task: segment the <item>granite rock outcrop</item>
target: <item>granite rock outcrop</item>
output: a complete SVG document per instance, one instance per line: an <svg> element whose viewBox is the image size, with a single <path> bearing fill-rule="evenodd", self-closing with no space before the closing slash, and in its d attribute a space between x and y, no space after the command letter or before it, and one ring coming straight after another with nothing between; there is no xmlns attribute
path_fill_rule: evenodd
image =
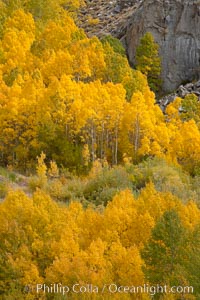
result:
<svg viewBox="0 0 200 300"><path fill-rule="evenodd" d="M134 66L136 48L139 43L140 38L147 32L151 32L153 35L160 48L160 54L162 61L162 69L163 91L166 93L175 90L180 84L200 79L200 0L146 0L141 2L137 8L133 13L132 17L127 26L125 40L129 60Z"/></svg>
<svg viewBox="0 0 200 300"><path fill-rule="evenodd" d="M135 58L136 48L139 43L141 37L147 32L151 32L159 46L160 55L162 60L162 68L163 94L169 93L177 89L179 85L200 79L200 0L94 0L85 0L86 5L81 8L78 19L78 25L83 28L90 37L95 35L101 37L110 34L122 41L126 49L129 61L133 67L135 64Z"/></svg>

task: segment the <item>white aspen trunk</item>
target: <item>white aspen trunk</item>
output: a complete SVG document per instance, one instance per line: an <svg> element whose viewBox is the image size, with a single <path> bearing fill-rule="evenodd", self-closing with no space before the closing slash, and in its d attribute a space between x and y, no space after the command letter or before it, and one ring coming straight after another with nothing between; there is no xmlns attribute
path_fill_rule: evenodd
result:
<svg viewBox="0 0 200 300"><path fill-rule="evenodd" d="M94 162L96 158L96 151L95 147L96 139L96 134L95 127L93 122L92 120L91 129L91 147L92 161Z"/></svg>
<svg viewBox="0 0 200 300"><path fill-rule="evenodd" d="M115 128L115 162L116 166L118 162L117 156L118 152L118 123Z"/></svg>
<svg viewBox="0 0 200 300"><path fill-rule="evenodd" d="M104 157L103 158L104 154L103 152L105 151L103 151L104 143L104 123L102 123L102 130L101 134L100 149L100 155L101 161Z"/></svg>
<svg viewBox="0 0 200 300"><path fill-rule="evenodd" d="M137 152L139 148L140 131L140 125L139 114L137 114L135 124L135 131L134 146L134 150L135 158L137 158Z"/></svg>

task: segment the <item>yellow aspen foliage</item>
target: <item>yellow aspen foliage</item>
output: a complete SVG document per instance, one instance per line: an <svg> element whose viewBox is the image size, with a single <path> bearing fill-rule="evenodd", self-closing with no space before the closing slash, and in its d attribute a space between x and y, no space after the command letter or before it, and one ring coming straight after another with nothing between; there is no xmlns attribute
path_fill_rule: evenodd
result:
<svg viewBox="0 0 200 300"><path fill-rule="evenodd" d="M37 174L35 186L40 187L30 198L20 191L12 191L0 204L0 293L6 299L35 299L35 295L22 293L25 284L61 282L71 286L75 283L86 284L90 283L101 287L106 283L114 282L120 286L142 285L146 282L151 282L151 278L145 278L144 268L146 263L141 255L144 248L150 244L152 233L158 223L158 234L167 220L167 212L173 209L179 216L186 234L186 249L196 263L187 261L187 253L183 252L183 265L179 270L180 279L186 283L194 282L199 277L199 223L200 213L196 200L199 196L199 190L192 191L192 183L185 173L180 175L178 170L169 171L167 166L161 164L151 167L148 158L155 156L174 163L195 177L195 183L199 180L200 157L199 106L196 97L192 96L185 99L176 98L174 102L168 105L165 116L155 102L155 96L148 86L146 76L136 70L131 70L123 48L117 41L109 37L102 42L96 37L90 38L78 27L70 16L82 4L77 0L12 1L0 1L0 166L12 165L12 170L8 168L7 181L11 177L16 177L11 184L14 188L21 184L18 180L18 173L13 173L16 169L28 171L33 169L37 159L36 170ZM64 177L60 181L58 167L63 165L63 170L84 173L89 172L89 176L80 179ZM122 294L110 295L107 291L106 295L81 295L81 299L122 299ZM123 299L151 299L146 295L128 295L123 295ZM68 205L57 203L40 190L44 190L57 200L67 201ZM181 195L185 187L189 189L184 195L182 201L173 195ZM4 197L4 181L0 185L0 196ZM106 199L107 206L96 206L102 199ZM148 257L159 262L159 257L154 253ZM69 294L70 299L80 299L80 295ZM124 162L125 167L110 167L119 163ZM168 248L163 258L167 259L169 252ZM180 113L180 106L184 107L184 113ZM138 166L131 164L143 161ZM162 246L163 241L159 240L157 244ZM166 219L159 223L164 215Z"/></svg>
<svg viewBox="0 0 200 300"><path fill-rule="evenodd" d="M151 150L154 155L159 157L161 152L161 148L158 142L157 141L153 141L151 145Z"/></svg>
<svg viewBox="0 0 200 300"><path fill-rule="evenodd" d="M34 20L31 14L29 13L25 13L22 8L18 10L15 10L13 14L7 19L5 25L6 31L8 31L12 29L18 31L22 31L26 32L29 36L30 38L34 39L35 35L35 25Z"/></svg>
<svg viewBox="0 0 200 300"><path fill-rule="evenodd" d="M96 238L98 239L93 240L88 248L85 252L85 257L83 257L83 262L85 266L85 270L83 278L84 282L90 282L93 284L100 285L104 280L107 281L110 279L109 269L110 265L105 254L106 250L106 247L107 243L102 241L100 238Z"/></svg>
<svg viewBox="0 0 200 300"><path fill-rule="evenodd" d="M137 203L137 208L143 215L146 211L147 212L149 213L152 218L153 216L154 221L157 221L163 213L167 210L169 210L175 207L179 208L181 204L179 200L170 193L166 192L167 193L163 193L156 191L156 190L153 184L154 183L148 183L144 189L142 189L141 193L139 196Z"/></svg>
<svg viewBox="0 0 200 300"><path fill-rule="evenodd" d="M191 120L180 124L179 129L176 133L173 144L172 149L172 155L176 155L178 163L183 166L185 170L189 171L191 174L194 172L196 167L198 169L200 161L200 147L199 149L200 141L200 133L196 124L194 120Z"/></svg>
<svg viewBox="0 0 200 300"><path fill-rule="evenodd" d="M104 74L104 79L107 83L107 81L115 83L125 82L123 78L126 78L126 80L130 79L130 74L131 70L129 66L127 58L119 53L115 51L108 41L104 42L103 41L103 45L105 56L105 60L106 66Z"/></svg>
<svg viewBox="0 0 200 300"><path fill-rule="evenodd" d="M130 101L133 94L137 92L141 92L143 94L145 93L148 88L149 90L149 88L146 76L139 71L137 70L132 70L132 69L124 76L123 77L121 82L126 90L127 94L126 95L127 100Z"/></svg>
<svg viewBox="0 0 200 300"><path fill-rule="evenodd" d="M88 48L89 63L93 80L102 79L103 77L103 73L105 69L106 63L105 65L105 60L103 48L98 38L94 37L89 40L89 50Z"/></svg>
<svg viewBox="0 0 200 300"><path fill-rule="evenodd" d="M96 177L98 173L99 174L102 170L102 162L101 164L100 159L99 161L98 159L94 161L92 165L92 167L90 171L89 176L91 178Z"/></svg>
<svg viewBox="0 0 200 300"><path fill-rule="evenodd" d="M177 97L174 101L167 106L166 111L166 116L167 114L166 118L168 122L178 124L176 123L180 123L180 118L179 107L180 109L182 99L179 97Z"/></svg>
<svg viewBox="0 0 200 300"><path fill-rule="evenodd" d="M132 245L136 245L140 247L146 242L150 235L152 227L154 226L154 221L150 213L146 212L141 213L137 208L137 202L129 190L120 193L119 195L115 196L112 202L107 205L105 212L105 230L104 234L107 242L111 242L119 239L124 247L129 247Z"/></svg>
<svg viewBox="0 0 200 300"><path fill-rule="evenodd" d="M18 274L20 278L20 273L24 274L23 275L23 278L21 278L20 283L25 286L27 285L27 283L37 284L38 282L43 281L42 277L40 277L39 272L39 271L36 264L31 263L30 257L31 259L31 254L26 247L26 246L19 248L18 251L18 256L16 259L12 259L14 258L8 256L8 260L14 272ZM30 264L28 264L28 262L30 259Z"/></svg>
<svg viewBox="0 0 200 300"><path fill-rule="evenodd" d="M53 178L58 177L59 175L59 169L55 161L50 161L50 166L48 170L48 175Z"/></svg>
<svg viewBox="0 0 200 300"><path fill-rule="evenodd" d="M137 161L139 154L144 155L149 154L150 150L150 140L155 140L155 112L152 108L153 102L148 104L144 96L139 92L133 94L131 101L131 103L127 103L125 110L124 117L122 124L122 129L121 144L122 148L124 144L124 148L120 151L126 152L126 148L128 149L127 154L132 156L135 162ZM147 151L142 153L141 149L142 150Z"/></svg>
<svg viewBox="0 0 200 300"><path fill-rule="evenodd" d="M85 79L92 77L93 80L97 79L101 79L102 77L105 66L103 47L98 39L94 37L95 38L89 39L85 38L72 44L70 48L70 52L73 57L73 73L72 73L77 81Z"/></svg>
<svg viewBox="0 0 200 300"><path fill-rule="evenodd" d="M156 141L151 144L155 143L151 146L151 150L150 153L159 157L166 159L171 160L170 151L171 142L172 134L170 130L167 126L165 122L157 122L159 123L155 125L155 129ZM153 148L154 145L154 150Z"/></svg>
<svg viewBox="0 0 200 300"><path fill-rule="evenodd" d="M62 0L61 3L64 3L65 7L69 8L70 11L70 7L72 9L77 9L81 6L84 6L85 5L85 1L83 0L64 0L64 1Z"/></svg>
<svg viewBox="0 0 200 300"><path fill-rule="evenodd" d="M78 7L80 3L71 1L65 3L50 1L49 6L45 7L46 2L36 3L19 1L17 4L9 2L7 16L2 13L6 19L2 31L0 46L1 91L0 104L0 135L3 142L0 146L3 152L2 157L4 165L11 163L24 170L32 164L38 154L48 149L48 159L55 159L59 164L65 162L74 164L76 155L72 154L75 149L80 163L84 166L85 162L81 152L83 145L87 145L91 161L106 159L110 165L118 164L122 160L123 152L135 162L139 161L148 156L157 156L180 164L191 173L198 172L198 158L197 149L194 150L193 163L186 162L181 151L190 151L181 137L184 125L180 120L179 109L182 102L179 97L165 109L167 114L166 119L159 108L155 103L155 96L150 90L145 76L138 71L131 70L122 47L117 41L110 37L101 42L95 37L90 39L77 27L72 19L61 7ZM64 149L64 153L70 153L68 158L62 154ZM177 146L178 141L186 146ZM193 101L189 98L184 105ZM51 11L55 7L55 12ZM130 99L129 104L126 99Z"/></svg>
<svg viewBox="0 0 200 300"><path fill-rule="evenodd" d="M54 77L60 79L62 75L70 75L72 72L72 64L73 60L71 56L67 50L63 51L64 50L59 50L56 52L53 50L49 52L47 49L44 54L46 56L50 58L41 66L41 73L46 84L49 84L50 80Z"/></svg>
<svg viewBox="0 0 200 300"><path fill-rule="evenodd" d="M74 101L67 106L69 107L68 114L68 123L73 129L75 133L80 135L83 142L87 142L91 155L91 160L94 161L99 153L99 157L102 159L106 157L110 148L113 156L112 160L116 162L117 158L118 147L120 126L123 115L123 110L125 103L125 91L121 85L115 85L111 83L103 84L99 81L96 81L91 83L85 84L80 82L76 84L78 88Z"/></svg>
<svg viewBox="0 0 200 300"><path fill-rule="evenodd" d="M73 36L78 30L72 18L66 15L59 21L61 22L49 21L45 27L44 31L41 36L40 39L44 41L45 49L50 49L55 51L62 50L66 49L70 44L72 42Z"/></svg>
<svg viewBox="0 0 200 300"><path fill-rule="evenodd" d="M74 161L74 155L69 153L69 158L65 159L65 155L60 155L63 147L68 152L75 148L80 157L83 145L87 145L91 161L98 159L106 159L109 164L118 164L121 160L124 152L136 163L147 156L158 156L177 163L181 161L174 143L179 135L180 124L172 120L166 124L160 108L155 104L155 97L148 87L146 78L138 71L131 71L122 49L117 42L112 39L102 43L95 37L88 39L83 32L79 30L72 19L61 9L60 18L47 18L42 27L38 26L36 15L36 3L25 6L26 11L30 9L33 15L23 11L23 9L14 10L5 21L1 44L1 63L0 68L2 72L0 105L2 109L0 117L1 123L0 128L3 142L0 146L3 151L4 163L11 163L23 169L32 164L38 154L48 149L50 159L54 158L60 163ZM173 104L177 115L179 103L177 101L167 107L168 118L172 119L172 112L169 118L170 108ZM41 14L51 15L50 11L45 11L44 3L39 6ZM84 159L82 155L78 160L84 165ZM128 104L126 98L132 100ZM62 2L55 4L56 8ZM54 7L52 1L49 6ZM73 5L68 3L67 7ZM58 157L63 161L58 161Z"/></svg>
<svg viewBox="0 0 200 300"><path fill-rule="evenodd" d="M6 73L8 73L15 68L25 68L27 61L27 57L29 53L30 49L35 37L35 26L34 21L31 14L27 14L22 10L18 10L8 19L5 25L6 29L3 36L2 43L2 48L4 52L4 55L6 62L2 70Z"/></svg>
<svg viewBox="0 0 200 300"><path fill-rule="evenodd" d="M90 105L86 105L85 101L85 97L87 100L88 95L86 93L88 90L88 85L86 85L82 83L78 84L75 84L79 87L76 91L76 94L74 94L74 98L72 99L72 103L69 105L68 118L72 123L73 121L73 129L75 132L77 134L81 132L81 128L84 128L88 119L92 118L93 112L94 114L92 102L93 100L93 96L90 100Z"/></svg>
<svg viewBox="0 0 200 300"><path fill-rule="evenodd" d="M124 164L128 166L129 165L130 167L132 160L132 158L127 156L127 155L125 152L123 155L123 160Z"/></svg>
<svg viewBox="0 0 200 300"><path fill-rule="evenodd" d="M46 156L43 152L40 154L41 155L37 157L37 162L38 160L36 168L37 174L42 188L47 182L47 167L44 161L46 157Z"/></svg>
<svg viewBox="0 0 200 300"><path fill-rule="evenodd" d="M75 229L77 225L79 234L77 236L77 240L81 249L84 250L88 248L91 243L94 239L95 236L99 236L99 233L102 228L103 217L100 213L96 211L91 208L89 208L86 210L81 212L78 219L75 223L74 225ZM86 224L83 226L81 225Z"/></svg>
<svg viewBox="0 0 200 300"><path fill-rule="evenodd" d="M194 230L195 226L197 226L199 223L200 217L200 213L199 209L194 201L190 201L185 205L183 205L181 206L179 211L180 217L185 227L187 227L192 230Z"/></svg>
<svg viewBox="0 0 200 300"><path fill-rule="evenodd" d="M73 44L71 48L70 47L71 55L74 55L73 62L73 73L72 73L76 81L78 81L84 79L88 77L91 77L92 73L91 72L89 59L88 54L88 40L82 40Z"/></svg>
<svg viewBox="0 0 200 300"><path fill-rule="evenodd" d="M82 151L82 156L84 161L84 165L87 167L89 163L90 159L90 153L88 145L89 144L85 144Z"/></svg>
<svg viewBox="0 0 200 300"><path fill-rule="evenodd" d="M25 284L35 284L44 280L41 276L47 266L52 259L53 252L51 249L51 245L52 241L59 237L62 232L64 219L63 210L59 208L49 197L39 192L36 193L33 198L30 199L21 192L11 192L0 206L0 220L4 225L0 228L1 258L1 266L5 266L1 270L3 273L3 282L1 279L1 288L6 293L13 284L13 276L16 277L18 287L23 288Z"/></svg>
<svg viewBox="0 0 200 300"><path fill-rule="evenodd" d="M130 190L123 191L114 197L102 213L89 209L84 210L80 203L72 202L69 207L61 207L39 190L30 199L23 192L11 192L0 205L0 221L2 225L0 229L0 251L1 255L0 268L6 283L1 281L1 289L6 293L8 285L10 292L13 287L13 278L17 278L19 285L14 287L16 291L28 283L33 285L37 283L65 282L65 285L72 285L76 283L85 284L89 283L101 287L105 282L128 286L142 286L146 281L143 271L144 262L141 257L140 252L151 236L151 231L164 212L174 209L180 214L183 224L192 232L199 223L199 210L193 202L184 205L169 193L162 193L155 190L151 183L142 192L136 201ZM106 290L105 295L106 299L110 299L110 294ZM141 295L142 299L148 299L148 295ZM133 299L137 299L138 295L134 295Z"/></svg>
<svg viewBox="0 0 200 300"><path fill-rule="evenodd" d="M20 159L21 165L28 163L29 153L29 149L34 146L38 145L36 128L37 130L37 116L36 118L38 104L36 100L38 96L41 91L41 87L30 78L26 72L23 77L19 74L17 78L11 87L7 87L7 101L2 102L3 106L0 113L1 123L1 130L3 134L2 140L5 146L3 150L6 155L12 152L14 157L19 161ZM15 138L7 135L8 130L15 132ZM10 148L8 146L10 142Z"/></svg>
<svg viewBox="0 0 200 300"><path fill-rule="evenodd" d="M120 240L123 246L127 247L128 246L130 241L128 240L127 233L132 225L132 222L136 217L137 212L135 207L134 206L134 199L129 190L122 192L114 198L112 202L107 205L105 212L105 219L104 223L105 227L105 237L107 237L107 241L111 242L116 240Z"/></svg>
<svg viewBox="0 0 200 300"><path fill-rule="evenodd" d="M175 294L175 295L167 293L168 294L164 294L162 299L165 300L178 300L180 296L180 295ZM194 295L188 294L187 295L187 300L195 300L196 298Z"/></svg>
<svg viewBox="0 0 200 300"><path fill-rule="evenodd" d="M72 284L77 283L88 284L88 282L95 285L101 285L104 280L109 281L110 277L109 276L109 264L106 259L105 253L106 249L106 243L101 241L102 240L98 239L92 242L86 251L81 250L75 255L70 259L70 257L62 255L60 258L57 258L47 272L47 278L52 280L53 278L52 276L58 280L67 284Z"/></svg>
<svg viewBox="0 0 200 300"><path fill-rule="evenodd" d="M175 133L172 126L177 126L172 124L169 125L165 123L164 117L159 107L154 105L155 99L153 93L147 88L144 93L138 92L134 93L132 97L131 102L126 104L125 109L122 125L121 133L120 138L120 150L125 153L132 157L135 162L139 160L143 157L151 155L167 159L172 161L172 141L174 137Z"/></svg>
<svg viewBox="0 0 200 300"><path fill-rule="evenodd" d="M110 246L107 255L108 255L108 259L110 262L112 266L112 278L113 282L118 283L121 285L133 285L137 286L138 285L142 285L144 282L144 275L142 271L142 268L143 262L140 256L140 254L136 246L133 246L127 249L128 248L123 247L121 243L118 241L114 241Z"/></svg>
<svg viewBox="0 0 200 300"><path fill-rule="evenodd" d="M63 212L58 219L57 226L57 230L59 230L59 239L55 239L52 241L51 248L52 253L55 257L54 268L58 262L60 266L60 260L64 259L65 260L71 260L72 258L80 253L80 245L82 242L82 237L81 233L83 229L82 222L85 222L84 216L84 212L82 207L80 203L72 202L67 210L58 207L55 203L51 203L55 205L54 209L52 205L52 209L58 212L60 208ZM53 275L57 277L57 272ZM63 270L61 267L60 271L63 272ZM49 272L51 272L50 269L50 267ZM53 215L53 210L52 213Z"/></svg>

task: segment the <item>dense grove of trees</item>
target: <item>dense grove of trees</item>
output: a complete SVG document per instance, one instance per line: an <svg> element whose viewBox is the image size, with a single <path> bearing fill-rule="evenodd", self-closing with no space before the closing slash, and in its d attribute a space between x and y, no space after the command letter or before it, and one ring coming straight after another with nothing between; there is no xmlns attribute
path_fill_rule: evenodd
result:
<svg viewBox="0 0 200 300"><path fill-rule="evenodd" d="M199 225L200 211L192 200L184 206L180 200L169 193L157 192L152 184L148 184L137 199L133 195L130 190L125 190L114 197L102 213L90 208L84 210L79 202L72 202L69 207L61 207L41 191L37 191L31 199L21 192L14 192L9 195L0 206L0 219L1 223L0 236L1 255L0 266L0 293L4 299L37 299L34 292L26 294L24 286L43 282L47 284L60 282L66 285L72 285L79 282L83 284L89 283L100 287L105 283L115 283L119 285L137 286L148 282L152 284L165 284L169 286L191 285L195 287L195 296L187 295L182 299L198 299L199 289L199 269L195 267L200 264L199 257ZM106 299L99 295L78 295L71 293L69 299ZM138 295L111 295L106 291L107 299L138 299ZM52 294L48 294L45 299L61 299ZM140 295L140 299L150 299L148 294ZM179 299L180 295L176 293L172 299Z"/></svg>
<svg viewBox="0 0 200 300"><path fill-rule="evenodd" d="M34 291L27 293L25 286L38 283L91 284L101 287L105 284L115 283L126 286L149 284L161 284L181 286L190 285L194 287L194 295L174 294L156 294L154 299L200 299L199 281L200 251L200 191L199 187L200 157L200 107L196 95L188 95L184 99L178 98L168 106L164 115L156 103L153 90L157 89L160 61L157 48L150 33L143 38L137 52L137 71L130 67L123 48L119 41L109 36L99 39L95 37L89 38L75 24L77 9L85 2L77 0L7 0L0 0L0 166L11 170L17 170L27 174L37 173L29 179L27 192L11 190L15 183L5 187L0 181L0 198L4 198L0 205L0 298L4 300L30 299L64 299L61 295L49 294L35 295ZM107 290L105 295L97 294L70 294L70 299L151 299L149 294L111 294ZM15 173L10 178L14 181Z"/></svg>
<svg viewBox="0 0 200 300"><path fill-rule="evenodd" d="M149 156L163 157L172 162L180 164L193 175L199 167L200 150L199 145L200 135L197 123L199 112L195 106L189 110L186 118L180 117L175 107L169 108L166 118L155 103L154 93L150 90L145 76L140 71L131 69L120 43L108 37L100 41L95 37L88 39L83 31L77 28L71 16L60 6L59 2L51 1L47 6L45 1L40 1L40 5L36 3L20 1L16 3L12 1L0 4L5 8L1 14L2 37L0 43L0 106L0 158L2 166L11 165L23 171L34 167L38 155L43 151L46 155L48 160L55 160L58 164L71 169L84 168L85 165L89 165L97 159L107 160L109 164L117 164L123 161L124 154L134 162L138 162ZM147 65L139 68L145 75L156 67L155 57L149 55ZM36 14L37 8L42 12L40 17ZM47 12L52 14L45 18Z"/></svg>

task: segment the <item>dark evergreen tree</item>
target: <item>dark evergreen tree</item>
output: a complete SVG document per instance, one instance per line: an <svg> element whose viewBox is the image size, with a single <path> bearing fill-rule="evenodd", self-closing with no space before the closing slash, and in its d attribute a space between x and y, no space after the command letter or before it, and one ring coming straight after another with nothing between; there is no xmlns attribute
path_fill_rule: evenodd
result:
<svg viewBox="0 0 200 300"><path fill-rule="evenodd" d="M157 284L170 286L184 286L189 284L188 279L188 275L186 266L189 258L187 249L189 244L189 240L187 231L182 224L178 214L175 210L171 210L165 212L161 218L157 223L153 229L151 238L146 246L142 252L142 256L145 261L146 266L144 270L147 280L152 284ZM159 294L155 295L155 299L159 299Z"/></svg>
<svg viewBox="0 0 200 300"><path fill-rule="evenodd" d="M161 72L161 60L159 54L159 50L158 52L159 47L157 43L155 43L153 35L149 32L147 32L141 39L139 44L136 50L136 69L137 69L147 76L148 81L149 85L154 92L155 92L159 91L161 84L160 74Z"/></svg>

